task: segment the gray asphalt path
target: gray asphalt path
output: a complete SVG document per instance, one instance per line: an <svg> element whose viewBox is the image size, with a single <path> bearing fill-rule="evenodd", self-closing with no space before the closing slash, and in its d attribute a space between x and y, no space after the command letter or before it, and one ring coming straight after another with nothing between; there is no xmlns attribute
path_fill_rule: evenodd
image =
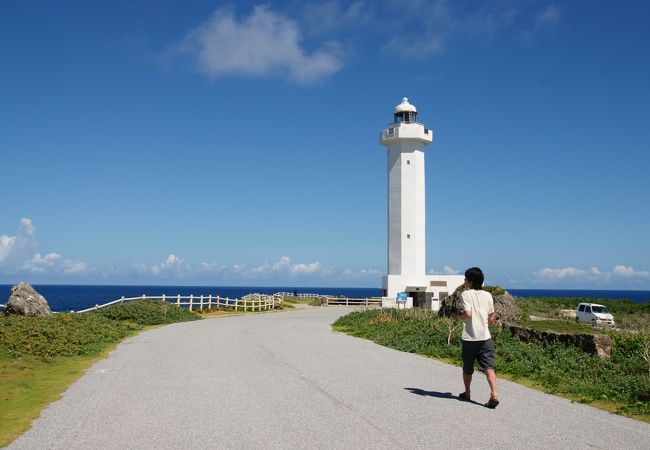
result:
<svg viewBox="0 0 650 450"><path fill-rule="evenodd" d="M650 445L650 425L498 380L502 403L495 411L474 403L463 403L454 397L462 388L460 369L412 354L395 351L358 338L331 332L330 323L351 309L339 306L287 312L221 318L167 326L140 334L121 343L108 359L98 362L56 402L50 405L28 431L9 447L15 449L185 449L197 448L322 449L496 448L563 448L648 449ZM473 398L482 403L490 394L483 376L474 379Z"/></svg>

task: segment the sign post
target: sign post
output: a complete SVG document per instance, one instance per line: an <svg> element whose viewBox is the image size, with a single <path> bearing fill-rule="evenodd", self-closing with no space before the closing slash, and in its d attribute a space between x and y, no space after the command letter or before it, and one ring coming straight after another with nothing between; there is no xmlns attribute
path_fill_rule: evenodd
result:
<svg viewBox="0 0 650 450"><path fill-rule="evenodd" d="M403 308L406 308L406 304L408 297L406 292L398 292L396 302L397 300L397 306L399 310L400 306L401 304Z"/></svg>

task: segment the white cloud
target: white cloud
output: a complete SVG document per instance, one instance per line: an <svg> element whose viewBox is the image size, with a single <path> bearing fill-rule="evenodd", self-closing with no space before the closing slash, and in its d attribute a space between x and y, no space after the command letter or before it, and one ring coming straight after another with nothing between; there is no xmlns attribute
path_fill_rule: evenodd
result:
<svg viewBox="0 0 650 450"><path fill-rule="evenodd" d="M611 272L602 271L596 267L592 267L588 269L583 269L571 267L559 268L545 268L531 274L533 281L544 283L561 283L565 282L572 283L600 283L602 284L615 282L624 284L630 281L637 281L650 280L650 271L642 270L635 270L632 266L616 265Z"/></svg>
<svg viewBox="0 0 650 450"><path fill-rule="evenodd" d="M303 263L292 263L290 257L284 256L272 264L265 263L254 268L247 273L250 277L261 276L279 275L283 274L291 277L313 275L317 275L324 276L333 273L332 269L322 267L319 262Z"/></svg>
<svg viewBox="0 0 650 450"><path fill-rule="evenodd" d="M561 18L561 13L558 7L553 5L549 5L537 15L536 20L536 28L551 28L557 25Z"/></svg>
<svg viewBox="0 0 650 450"><path fill-rule="evenodd" d="M0 265L14 265L18 262L21 263L30 258L33 250L37 245L35 237L35 228L31 220L32 219L24 218L20 221L16 236L0 235Z"/></svg>
<svg viewBox="0 0 650 450"><path fill-rule="evenodd" d="M63 266L63 273L69 275L73 275L85 273L87 269L87 265L83 262L74 262L69 260L65 260Z"/></svg>
<svg viewBox="0 0 650 450"><path fill-rule="evenodd" d="M171 275L178 276L191 273L193 270L191 266L185 263L183 259L173 254L169 254L166 259L162 262L151 267L149 270L150 273L157 276L160 275Z"/></svg>
<svg viewBox="0 0 650 450"><path fill-rule="evenodd" d="M350 3L348 2L332 1L315 3L311 2L307 3L303 12L303 20L305 31L311 34L318 34L330 32L341 31L349 27L358 27L361 25L367 25L373 18L374 7L366 1L361 0Z"/></svg>
<svg viewBox="0 0 650 450"><path fill-rule="evenodd" d="M375 269L364 268L358 271L354 271L350 269L345 269L341 274L339 278L345 280L366 280L373 283L377 282L380 277L384 274L383 272Z"/></svg>
<svg viewBox="0 0 650 450"><path fill-rule="evenodd" d="M624 278L643 279L650 279L650 271L636 271L633 267L629 266L620 265L616 265L613 270L613 274L620 277Z"/></svg>
<svg viewBox="0 0 650 450"><path fill-rule="evenodd" d="M62 258L60 254L56 252L43 253L34 251L38 246L36 238L36 229L30 218L22 218L15 236L0 235L0 274L6 276L37 275L78 275L86 272L87 268L85 263Z"/></svg>
<svg viewBox="0 0 650 450"><path fill-rule="evenodd" d="M597 267L593 267L587 270L570 267L564 268L545 268L535 272L532 275L535 280L543 282L568 281L609 281L611 278L611 274L606 272L601 272Z"/></svg>
<svg viewBox="0 0 650 450"><path fill-rule="evenodd" d="M32 273L45 273L49 268L53 268L61 257L58 253L49 253L45 255L41 255L40 253L36 253L31 259L23 264L22 269Z"/></svg>
<svg viewBox="0 0 650 450"><path fill-rule="evenodd" d="M239 20L229 9L219 9L205 22L189 32L181 43L172 50L175 53L186 54L192 58L199 72L212 79L225 75L265 76L270 75L287 74L289 78L300 83L308 83L330 76L341 69L342 63L333 46L313 51L310 55L301 45L301 33L299 24L294 20L273 11L267 6L256 6L248 17L244 17Z"/></svg>
<svg viewBox="0 0 650 450"><path fill-rule="evenodd" d="M434 275L456 275L460 273L460 271L453 268L447 265L444 265L442 271L439 271L435 269L431 269L429 270L429 274Z"/></svg>

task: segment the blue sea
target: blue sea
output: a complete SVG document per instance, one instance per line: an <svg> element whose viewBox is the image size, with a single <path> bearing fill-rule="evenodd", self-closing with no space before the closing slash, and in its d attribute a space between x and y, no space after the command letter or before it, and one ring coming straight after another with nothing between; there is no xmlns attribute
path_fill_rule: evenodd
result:
<svg viewBox="0 0 650 450"><path fill-rule="evenodd" d="M45 297L53 311L76 311L112 301L123 297L134 297L144 295L159 296L164 294L168 296L185 295L209 295L233 298L239 298L250 293L272 294L279 292L324 294L354 298L377 297L381 296L381 289L377 288L285 287L266 287L244 286L235 287L213 286L137 286L99 285L34 285L35 289ZM563 290L541 289L507 289L512 295L520 297L561 297L624 300L630 300L637 303L650 302L650 291L612 290ZM0 303L5 304L10 294L11 285L0 285Z"/></svg>

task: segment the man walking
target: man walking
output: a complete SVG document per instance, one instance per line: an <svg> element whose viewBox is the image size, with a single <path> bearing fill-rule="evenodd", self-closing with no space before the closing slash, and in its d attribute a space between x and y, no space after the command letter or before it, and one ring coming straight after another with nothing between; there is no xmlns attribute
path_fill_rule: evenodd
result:
<svg viewBox="0 0 650 450"><path fill-rule="evenodd" d="M484 406L494 409L499 403L496 385L494 344L488 327L494 323L494 311L493 298L489 292L482 290L484 276L480 268L473 267L465 271L465 285L468 289L461 293L464 310L453 317L464 321L462 336L463 379L465 391L459 395L459 399L467 401L471 399L470 387L474 370L474 361L478 362L480 370L485 372L491 392L490 398Z"/></svg>

